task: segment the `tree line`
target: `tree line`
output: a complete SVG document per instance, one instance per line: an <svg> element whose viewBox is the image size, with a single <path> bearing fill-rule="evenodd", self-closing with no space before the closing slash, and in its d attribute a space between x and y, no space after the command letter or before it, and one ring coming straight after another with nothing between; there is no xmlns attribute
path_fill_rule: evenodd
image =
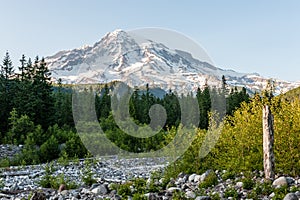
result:
<svg viewBox="0 0 300 200"><path fill-rule="evenodd" d="M23 153L19 155L17 163L24 162L29 164L49 161L63 155L70 157L83 157L87 152L82 143L76 131L72 114L72 86L63 85L60 79L55 85L51 80L51 75L44 58L35 57L34 61L22 55L17 71L14 67L10 58L9 53L6 53L1 65L0 78L0 101L1 111L0 116L1 120L0 125L1 143L16 144L24 144ZM249 96L243 87L240 91L236 88L229 90L224 76L221 89L211 88L206 84L203 89L198 89L196 94L178 95L172 91L165 92L165 96L159 97L152 93L148 85L144 90L140 89L136 89L130 98L129 105L129 111L130 115L138 125L142 126L150 123L149 110L151 106L157 104L161 105L165 108L167 116L166 122L160 133L148 139L135 138L122 131L115 122L112 114L111 105L112 98L110 94L114 84L106 84L92 89L95 94L95 107L98 119L102 128L105 132L106 136L123 149L135 152L155 150L166 144L166 134L170 130L179 126L181 122L181 111L179 102L181 98L193 98L197 100L199 107L200 122L198 127L201 129L207 129L209 124L209 113L211 109L211 93L216 93L225 95L226 99L226 114L232 115L235 110L240 107L241 102L249 101Z"/></svg>

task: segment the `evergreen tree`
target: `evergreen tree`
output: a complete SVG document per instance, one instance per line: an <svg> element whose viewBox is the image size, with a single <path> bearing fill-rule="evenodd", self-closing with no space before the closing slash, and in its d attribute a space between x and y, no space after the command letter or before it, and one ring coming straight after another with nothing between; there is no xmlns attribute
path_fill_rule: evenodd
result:
<svg viewBox="0 0 300 200"><path fill-rule="evenodd" d="M210 112L211 108L211 100L209 87L206 85L203 91L201 93L199 88L197 95L199 107L200 117L200 121L199 128L203 129L207 129L209 124L209 121L208 112Z"/></svg>
<svg viewBox="0 0 300 200"><path fill-rule="evenodd" d="M19 80L22 82L25 81L26 77L26 59L24 54L23 54L21 59L20 60L20 65L19 70L20 74L17 76L19 76Z"/></svg>
<svg viewBox="0 0 300 200"><path fill-rule="evenodd" d="M47 129L52 123L53 125L54 107L54 101L52 97L52 85L50 81L50 76L51 74L48 69L45 62L44 57L40 62L38 57L37 56L33 67L33 68L35 72L33 79L32 89L34 90L34 98L32 104L33 109L34 108L35 112L33 117L35 124L39 124L45 129Z"/></svg>
<svg viewBox="0 0 300 200"><path fill-rule="evenodd" d="M13 79L14 75L14 71L11 59L10 58L9 53L7 52L3 60L3 62L1 66L0 75L0 104L1 108L0 117L1 120L0 125L0 129L2 133L5 133L8 129L8 120L9 114L12 110L13 106L14 93L15 85L14 86L15 80Z"/></svg>

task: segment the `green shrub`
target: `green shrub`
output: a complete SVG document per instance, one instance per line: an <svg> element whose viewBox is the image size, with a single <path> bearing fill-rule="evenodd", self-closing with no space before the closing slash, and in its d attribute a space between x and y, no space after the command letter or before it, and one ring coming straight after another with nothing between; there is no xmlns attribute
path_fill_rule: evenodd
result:
<svg viewBox="0 0 300 200"><path fill-rule="evenodd" d="M217 193L212 194L214 193L210 193L209 195L212 200L221 200L221 198L219 194Z"/></svg>
<svg viewBox="0 0 300 200"><path fill-rule="evenodd" d="M261 195L269 195L273 192L274 188L272 187L272 183L269 181L262 183L257 183L254 188L253 191L254 192L256 193L254 194Z"/></svg>
<svg viewBox="0 0 300 200"><path fill-rule="evenodd" d="M90 159L86 159L85 161L85 165L82 173L83 174L82 177L82 181L83 181L85 185L90 186L95 183L97 182L95 178L94 180L94 173L91 168L91 161L88 160Z"/></svg>
<svg viewBox="0 0 300 200"><path fill-rule="evenodd" d="M204 181L199 184L199 187L202 188L206 188L217 185L218 183L218 179L216 174L212 171L207 175L207 176Z"/></svg>
<svg viewBox="0 0 300 200"><path fill-rule="evenodd" d="M69 164L69 160L68 155L65 151L62 151L60 156L57 161L60 165L65 166L67 166Z"/></svg>
<svg viewBox="0 0 300 200"><path fill-rule="evenodd" d="M250 178L244 178L243 180L242 178L243 188L244 189L249 190L253 189L254 185L255 187L255 182Z"/></svg>
<svg viewBox="0 0 300 200"><path fill-rule="evenodd" d="M172 199L175 200L186 200L187 199L184 192L180 191L174 191L173 196L172 194Z"/></svg>
<svg viewBox="0 0 300 200"><path fill-rule="evenodd" d="M258 193L257 195L255 191L251 191L247 196L247 200L248 199L258 200L259 198Z"/></svg>
<svg viewBox="0 0 300 200"><path fill-rule="evenodd" d="M224 193L224 197L226 198L231 197L237 199L238 197L238 192L233 188L230 187L226 189Z"/></svg>
<svg viewBox="0 0 300 200"><path fill-rule="evenodd" d="M78 187L78 186L75 182L71 181L70 180L70 179L65 177L64 174L61 174L56 177L54 177L53 173L55 170L53 166L53 163L49 163L51 164L46 164L44 170L45 168L45 174L39 182L39 185L44 188L49 188L58 189L60 185L64 184L65 185L67 189L74 189Z"/></svg>
<svg viewBox="0 0 300 200"><path fill-rule="evenodd" d="M147 200L147 196L146 198L145 194L135 193L132 198L132 200Z"/></svg>
<svg viewBox="0 0 300 200"><path fill-rule="evenodd" d="M53 175L54 170L53 163L47 163L44 168L45 170L45 174L41 179L39 182L39 185L41 185L41 187L46 188L51 188L53 183L54 178Z"/></svg>
<svg viewBox="0 0 300 200"><path fill-rule="evenodd" d="M4 158L0 160L0 167L9 167L10 165L10 160L8 158Z"/></svg>
<svg viewBox="0 0 300 200"><path fill-rule="evenodd" d="M275 188L274 190L275 196L271 199L278 200L282 200L285 196L285 195L289 193L288 186L282 186L278 188Z"/></svg>
<svg viewBox="0 0 300 200"><path fill-rule="evenodd" d="M119 195L124 198L128 198L127 197L132 195L132 192L130 186L133 184L131 183L128 182L128 183L121 184L118 189L117 191L118 195Z"/></svg>
<svg viewBox="0 0 300 200"><path fill-rule="evenodd" d="M41 145L40 150L40 158L42 162L48 162L53 160L59 157L59 153L60 153L59 149L59 145L58 142L54 136L52 135L46 142Z"/></svg>
<svg viewBox="0 0 300 200"><path fill-rule="evenodd" d="M133 180L133 185L138 193L144 194L146 191L146 183L145 179L140 178L136 178L138 179Z"/></svg>
<svg viewBox="0 0 300 200"><path fill-rule="evenodd" d="M235 177L235 172L234 172L230 170L226 171L222 176L222 178L225 182L227 179L234 179Z"/></svg>

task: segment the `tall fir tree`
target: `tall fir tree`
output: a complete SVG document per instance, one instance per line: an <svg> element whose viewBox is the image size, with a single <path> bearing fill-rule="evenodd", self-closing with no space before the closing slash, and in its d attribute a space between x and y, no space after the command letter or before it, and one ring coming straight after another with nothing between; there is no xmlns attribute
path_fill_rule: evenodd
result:
<svg viewBox="0 0 300 200"><path fill-rule="evenodd" d="M52 123L53 125L54 107L54 102L52 94L52 85L50 80L50 76L51 74L48 69L45 61L43 57L40 61L38 57L37 56L34 63L33 69L35 73L33 79L33 81L34 99L32 99L33 107L35 110L35 114L33 117L35 124L37 124L41 125L44 129L48 128Z"/></svg>
<svg viewBox="0 0 300 200"><path fill-rule="evenodd" d="M15 80L13 79L15 75L14 70L10 56L8 52L6 52L1 66L0 75L0 103L1 109L0 120L1 118L0 126L1 132L4 133L8 130L8 120L9 114L11 111L14 105L13 106L14 100L14 91L15 87L14 82Z"/></svg>

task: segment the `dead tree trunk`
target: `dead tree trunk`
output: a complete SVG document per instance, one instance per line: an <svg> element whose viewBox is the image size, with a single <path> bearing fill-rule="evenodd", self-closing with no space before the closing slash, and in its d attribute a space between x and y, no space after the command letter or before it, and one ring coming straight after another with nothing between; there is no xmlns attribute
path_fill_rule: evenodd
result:
<svg viewBox="0 0 300 200"><path fill-rule="evenodd" d="M269 106L265 105L263 108L263 156L264 168L265 178L268 179L272 179L272 181L275 177L275 172L274 174L275 166L275 160L273 147L274 145L274 130L273 126L274 120Z"/></svg>

